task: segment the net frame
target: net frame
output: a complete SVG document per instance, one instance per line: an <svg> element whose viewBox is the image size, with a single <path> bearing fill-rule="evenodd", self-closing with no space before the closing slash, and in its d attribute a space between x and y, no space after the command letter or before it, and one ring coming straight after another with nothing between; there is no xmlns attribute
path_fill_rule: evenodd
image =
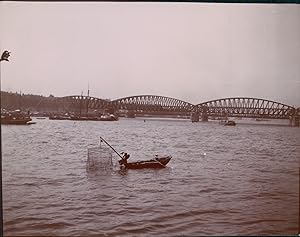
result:
<svg viewBox="0 0 300 237"><path fill-rule="evenodd" d="M87 170L96 170L100 169L102 170L111 169L113 168L112 151L109 149L100 145L100 146L88 148L88 155L87 162L86 166Z"/></svg>

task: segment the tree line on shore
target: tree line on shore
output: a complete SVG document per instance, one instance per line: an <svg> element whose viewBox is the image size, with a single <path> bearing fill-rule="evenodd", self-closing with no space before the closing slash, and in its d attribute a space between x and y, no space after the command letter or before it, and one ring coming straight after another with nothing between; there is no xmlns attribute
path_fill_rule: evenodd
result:
<svg viewBox="0 0 300 237"><path fill-rule="evenodd" d="M56 97L52 95L49 95L48 97L40 95L26 94L17 93L1 91L1 109L4 109L10 111L20 109L18 110L25 111L29 111L46 112L57 111L59 108L59 104Z"/></svg>

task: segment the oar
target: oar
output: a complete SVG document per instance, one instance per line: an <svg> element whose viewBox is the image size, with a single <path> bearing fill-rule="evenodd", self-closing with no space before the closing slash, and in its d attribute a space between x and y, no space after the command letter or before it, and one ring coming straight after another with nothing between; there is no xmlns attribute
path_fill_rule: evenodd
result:
<svg viewBox="0 0 300 237"><path fill-rule="evenodd" d="M99 138L101 139L100 142L102 141L106 143L119 157L123 160L123 157L109 144L106 140L101 137Z"/></svg>

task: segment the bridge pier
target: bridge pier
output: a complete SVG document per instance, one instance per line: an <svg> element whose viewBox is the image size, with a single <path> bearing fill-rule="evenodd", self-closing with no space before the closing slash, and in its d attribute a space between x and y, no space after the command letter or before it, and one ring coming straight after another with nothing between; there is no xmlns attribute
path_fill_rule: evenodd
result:
<svg viewBox="0 0 300 237"><path fill-rule="evenodd" d="M208 121L208 117L207 113L202 113L201 120L203 122L207 122Z"/></svg>
<svg viewBox="0 0 300 237"><path fill-rule="evenodd" d="M300 127L300 108L296 109L295 109L293 114L290 118L290 126L296 127Z"/></svg>
<svg viewBox="0 0 300 237"><path fill-rule="evenodd" d="M201 121L203 122L207 122L208 120L208 110L207 106L202 106L201 109L202 113L201 114ZM200 112L192 112L191 115L191 121L194 122L199 122L200 118Z"/></svg>
<svg viewBox="0 0 300 237"><path fill-rule="evenodd" d="M208 116L207 111L208 113L208 107L207 106L203 106L201 107L202 111L201 120L203 122L207 122L208 120Z"/></svg>
<svg viewBox="0 0 300 237"><path fill-rule="evenodd" d="M290 126L296 127L300 127L300 116L292 116L290 119Z"/></svg>
<svg viewBox="0 0 300 237"><path fill-rule="evenodd" d="M199 122L200 113L198 112L192 112L191 115L191 121L194 122Z"/></svg>

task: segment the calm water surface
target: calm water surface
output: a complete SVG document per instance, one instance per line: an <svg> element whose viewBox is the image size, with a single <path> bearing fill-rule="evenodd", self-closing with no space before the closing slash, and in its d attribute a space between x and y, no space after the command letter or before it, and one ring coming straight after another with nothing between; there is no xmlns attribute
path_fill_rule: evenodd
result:
<svg viewBox="0 0 300 237"><path fill-rule="evenodd" d="M193 123L187 120L147 119L121 119L115 122L53 121L55 120L34 120L38 123L30 126L2 126L3 168L4 235L52 235L146 236L211 235L294 235L298 233L299 211L299 179L300 129L286 126L274 126L238 124L234 127L222 126L215 122ZM87 147L93 147L99 143L99 136L103 136L119 151L125 151L131 154L130 161L151 159L155 154L171 154L173 158L166 169L154 170L130 170L123 173L116 169L109 171L86 171Z"/></svg>

